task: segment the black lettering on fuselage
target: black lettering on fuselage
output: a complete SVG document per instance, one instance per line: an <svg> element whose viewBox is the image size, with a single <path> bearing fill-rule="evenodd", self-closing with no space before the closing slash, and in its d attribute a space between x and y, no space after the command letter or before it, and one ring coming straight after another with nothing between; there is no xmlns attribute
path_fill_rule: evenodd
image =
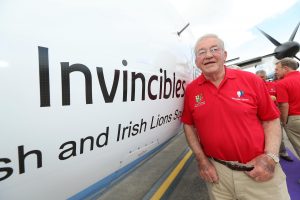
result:
<svg viewBox="0 0 300 200"><path fill-rule="evenodd" d="M37 159L37 168L43 167L42 166L42 155L41 151L37 150L33 150L26 153L24 153L24 146L22 145L23 146L18 146L18 151L19 167L19 172L20 174L25 173L25 158L30 155L35 155Z"/></svg>
<svg viewBox="0 0 300 200"><path fill-rule="evenodd" d="M67 62L61 62L61 71L62 91L62 105L70 105L70 73L75 72L81 72L84 74L85 80L86 101L86 104L91 104L93 103L92 96L92 76L90 70L86 66L81 64L77 64L69 65L69 63Z"/></svg>
<svg viewBox="0 0 300 200"><path fill-rule="evenodd" d="M38 46L39 68L39 72L40 90L40 106L43 107L49 107L50 105L50 91L49 72L49 65L48 48Z"/></svg>
<svg viewBox="0 0 300 200"><path fill-rule="evenodd" d="M175 98L180 98L184 96L186 84L185 80L177 79L175 73L171 74L174 76L168 76L167 71L160 68L159 71L159 75L151 75L147 77L141 72L132 72L130 73L126 70L122 70L115 69L114 71L113 80L111 85L107 84L107 80L105 78L103 67L96 67L96 71L101 93L105 103L114 103L117 91L123 92L122 95L122 102L141 100L142 101L146 100L146 95L151 100ZM69 62L60 62L61 68L62 106L68 106L71 104L70 85L70 76L72 72L80 72L84 75L85 85L85 94L86 104L93 104L93 99L92 74L90 70L86 65L78 63L74 64L69 64ZM49 61L48 48L42 47L38 47L39 64L40 104L41 107L50 107L50 92ZM126 60L122 60L123 67L126 67L128 64ZM137 97L136 94L142 95ZM131 98L128 100L129 94Z"/></svg>
<svg viewBox="0 0 300 200"><path fill-rule="evenodd" d="M3 176L2 177L0 176L0 181L4 180L11 176L13 173L13 168L9 167L0 167L0 174L1 176L2 171L3 172L7 173ZM6 158L0 158L0 165L2 161L3 163L7 164L11 162L11 160L10 159Z"/></svg>

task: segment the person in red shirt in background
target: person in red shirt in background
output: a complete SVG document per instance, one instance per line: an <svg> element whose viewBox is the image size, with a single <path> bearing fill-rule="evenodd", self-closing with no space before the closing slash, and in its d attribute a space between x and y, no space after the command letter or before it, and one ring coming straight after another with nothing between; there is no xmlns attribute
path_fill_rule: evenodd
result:
<svg viewBox="0 0 300 200"><path fill-rule="evenodd" d="M195 156L198 166L199 175L206 183L210 198L214 200L237 199L251 200L255 199L274 200L286 200L290 199L287 188L285 175L280 166L278 156L281 139L279 113L276 109L262 80L252 73L228 68L224 65L227 55L223 42L217 35L209 34L203 36L197 41L194 49L196 65L203 73L186 87L183 112L181 119L187 141Z"/></svg>
<svg viewBox="0 0 300 200"><path fill-rule="evenodd" d="M277 100L279 104L279 108L281 113L281 122L286 132L288 137L296 152L299 158L300 156L300 91L300 72L295 70L300 66L294 59L290 58L285 58L280 60L276 63L275 70L275 74L279 80L276 84L277 96Z"/></svg>
<svg viewBox="0 0 300 200"><path fill-rule="evenodd" d="M265 70L258 70L257 72L256 70L256 75L260 77L264 82L265 83L272 100L273 100L274 104L275 102L276 107L278 106L277 97L276 87L276 83L271 81L267 81L267 75ZM285 160L290 162L294 161L293 160L288 154L286 150L285 143L284 145L283 138L282 136L282 138L279 153L280 157ZM282 135L283 136L283 127L281 127L281 131Z"/></svg>

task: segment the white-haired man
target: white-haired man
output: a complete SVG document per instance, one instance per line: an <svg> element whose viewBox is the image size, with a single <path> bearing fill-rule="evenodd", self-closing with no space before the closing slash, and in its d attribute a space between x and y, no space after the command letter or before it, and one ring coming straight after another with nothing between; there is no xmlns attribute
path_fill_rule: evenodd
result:
<svg viewBox="0 0 300 200"><path fill-rule="evenodd" d="M213 34L208 34L200 38L195 45L195 62L197 66L203 72L200 76L187 86L185 98L183 114L181 119L184 124L184 130L188 143L192 150L198 163L199 174L204 181L206 181L209 193L211 199L218 200L247 199L251 200L256 199L285 200L290 199L287 189L285 176L278 162L278 154L281 138L279 118L279 113L272 104L271 99L265 86L262 80L253 73L226 68L224 64L227 54L224 48L224 42L217 36Z"/></svg>

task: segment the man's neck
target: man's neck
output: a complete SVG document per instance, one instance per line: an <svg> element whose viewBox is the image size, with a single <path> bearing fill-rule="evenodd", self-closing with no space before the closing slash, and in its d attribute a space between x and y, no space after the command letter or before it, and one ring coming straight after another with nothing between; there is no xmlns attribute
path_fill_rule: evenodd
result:
<svg viewBox="0 0 300 200"><path fill-rule="evenodd" d="M222 69L222 70L217 73L211 74L204 74L205 78L210 81L218 88L224 78L225 74L225 68Z"/></svg>
<svg viewBox="0 0 300 200"><path fill-rule="evenodd" d="M288 69L286 73L283 78L292 72L296 71L297 70Z"/></svg>

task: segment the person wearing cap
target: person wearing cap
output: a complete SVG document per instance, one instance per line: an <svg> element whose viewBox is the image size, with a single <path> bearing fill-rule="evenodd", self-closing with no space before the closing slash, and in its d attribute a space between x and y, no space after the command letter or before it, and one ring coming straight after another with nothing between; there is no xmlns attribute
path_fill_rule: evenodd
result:
<svg viewBox="0 0 300 200"><path fill-rule="evenodd" d="M284 200L290 199L287 189L285 174L280 167L278 155L281 137L279 118L279 113L274 106L262 80L253 73L228 68L224 65L227 55L223 42L216 34L207 34L198 39L194 48L196 65L202 72L200 76L187 85L185 96L183 113L181 119L187 141L194 154L197 161L199 175L206 183L210 199L219 200L240 199L251 200L255 199Z"/></svg>

